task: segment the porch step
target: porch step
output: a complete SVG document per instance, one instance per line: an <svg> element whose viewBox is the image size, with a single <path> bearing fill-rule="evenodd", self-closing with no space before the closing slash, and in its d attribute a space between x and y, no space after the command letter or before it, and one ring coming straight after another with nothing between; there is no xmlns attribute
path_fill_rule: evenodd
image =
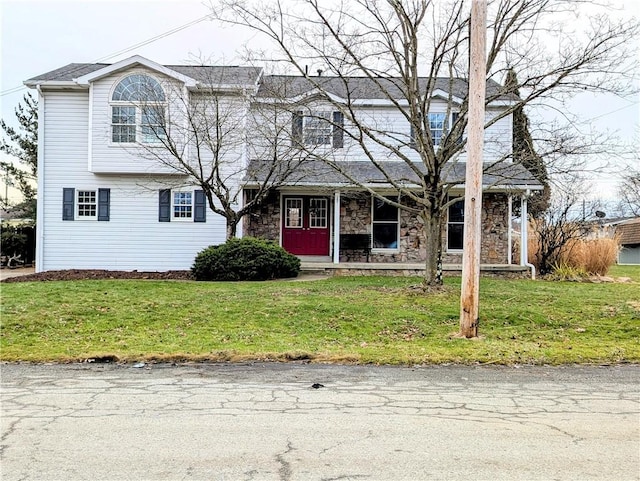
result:
<svg viewBox="0 0 640 481"><path fill-rule="evenodd" d="M376 263L346 262L335 264L332 262L315 262L304 259L301 263L301 271L308 273L325 274L348 275L364 275L368 274L385 275L420 275L424 273L424 263ZM487 274L491 273L509 275L528 274L528 267L517 265L483 264L480 268L481 272ZM462 264L445 264L442 271L449 274L459 274L462 270Z"/></svg>

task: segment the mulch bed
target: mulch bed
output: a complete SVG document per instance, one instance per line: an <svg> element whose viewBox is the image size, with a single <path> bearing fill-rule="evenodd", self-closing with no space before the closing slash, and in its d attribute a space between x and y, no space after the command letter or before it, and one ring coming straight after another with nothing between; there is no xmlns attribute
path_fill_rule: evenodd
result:
<svg viewBox="0 0 640 481"><path fill-rule="evenodd" d="M138 279L161 280L194 280L190 271L143 272L135 271L88 270L73 269L67 270L50 271L7 278L1 281L4 283L46 281L58 281L93 280L116 279Z"/></svg>

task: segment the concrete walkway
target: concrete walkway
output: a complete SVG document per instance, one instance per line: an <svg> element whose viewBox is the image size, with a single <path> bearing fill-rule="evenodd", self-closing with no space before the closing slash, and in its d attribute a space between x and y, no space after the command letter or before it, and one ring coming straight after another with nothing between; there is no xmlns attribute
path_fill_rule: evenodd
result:
<svg viewBox="0 0 640 481"><path fill-rule="evenodd" d="M35 268L31 267L20 267L14 269L4 268L0 269L0 281L8 278L22 276L35 273Z"/></svg>

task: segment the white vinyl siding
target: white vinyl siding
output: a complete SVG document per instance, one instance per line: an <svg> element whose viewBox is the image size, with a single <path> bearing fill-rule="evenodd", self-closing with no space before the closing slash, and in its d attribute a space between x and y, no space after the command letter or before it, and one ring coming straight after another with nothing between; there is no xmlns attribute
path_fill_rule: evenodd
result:
<svg viewBox="0 0 640 481"><path fill-rule="evenodd" d="M45 92L45 116L39 120L44 123L43 189L37 195L43 196L42 229L42 270L79 269L143 270L148 271L188 270L198 252L207 246L225 242L225 220L209 211L206 223L180 222L158 223L158 189L167 179L161 177L121 175L97 175L87 170L89 97L88 91ZM62 220L63 188L74 188L84 191L110 187L110 222L70 222ZM118 151L111 152L112 162L118 162Z"/></svg>
<svg viewBox="0 0 640 481"><path fill-rule="evenodd" d="M92 104L91 108L90 129L91 142L85 163L88 164L88 170L97 174L177 174L176 170L166 164L171 161L171 156L163 154L164 163L155 157L161 150L148 151L158 139L150 132L151 126L155 125L161 115L144 116L140 108L125 103L112 101L112 94L116 84L131 74L145 74L150 73L141 68L133 68L124 73L115 73L92 83L91 88ZM171 100L170 92L175 92L183 95L180 85L152 72L153 77L160 81L167 94L166 110L172 109L175 120L181 117L179 103ZM142 142L150 140L152 134L155 138L146 147L137 145L136 141ZM126 107L132 110L119 110ZM120 107L114 111L114 107Z"/></svg>
<svg viewBox="0 0 640 481"><path fill-rule="evenodd" d="M377 138L397 149L413 161L420 161L419 155L411 146L411 130L410 125L405 116L393 106L355 106L354 110L361 121L373 129ZM494 162L500 160L508 160L512 147L512 116L507 116L486 129L483 154L484 162ZM331 151L332 159L350 161L369 161L363 149L352 140L349 135L344 134L344 148ZM394 156L390 154L390 150L382 146L365 136L364 143L373 158L378 159L393 160ZM430 113L444 115L447 109L447 104L443 101L432 101ZM322 112L332 110L330 105L319 103L315 103L307 106L310 110ZM346 130L359 137L354 128L345 117L344 124ZM486 122L494 117L499 110L488 108L486 114ZM457 160L465 162L467 160L466 146L458 155ZM266 150L255 154L254 158L264 157ZM289 144L282 144L280 151L285 151ZM436 134L441 134L438 128L436 128ZM255 127L257 133L261 127ZM433 127L439 127L436 122Z"/></svg>

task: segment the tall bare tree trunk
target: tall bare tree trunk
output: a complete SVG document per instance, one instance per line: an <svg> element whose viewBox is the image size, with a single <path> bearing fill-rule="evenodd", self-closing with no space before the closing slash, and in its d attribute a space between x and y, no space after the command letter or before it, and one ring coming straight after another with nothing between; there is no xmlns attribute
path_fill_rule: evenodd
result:
<svg viewBox="0 0 640 481"><path fill-rule="evenodd" d="M237 229L237 225L239 220L234 217L227 217L226 228L226 240L236 237Z"/></svg>
<svg viewBox="0 0 640 481"><path fill-rule="evenodd" d="M442 285L441 268L441 246L442 242L441 235L441 226L440 215L435 215L429 208L425 208L421 216L424 222L425 246L426 251L424 285L429 286Z"/></svg>

